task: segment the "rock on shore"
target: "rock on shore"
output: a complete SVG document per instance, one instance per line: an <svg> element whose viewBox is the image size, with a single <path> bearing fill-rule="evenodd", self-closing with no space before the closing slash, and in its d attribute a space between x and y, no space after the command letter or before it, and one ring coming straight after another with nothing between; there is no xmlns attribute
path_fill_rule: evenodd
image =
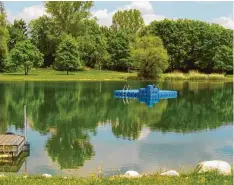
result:
<svg viewBox="0 0 234 185"><path fill-rule="evenodd" d="M218 160L215 160L211 161L205 161L198 164L195 170L196 172L200 173L212 171L216 171L221 174L224 175L231 175L231 168L230 164L226 163L228 162Z"/></svg>

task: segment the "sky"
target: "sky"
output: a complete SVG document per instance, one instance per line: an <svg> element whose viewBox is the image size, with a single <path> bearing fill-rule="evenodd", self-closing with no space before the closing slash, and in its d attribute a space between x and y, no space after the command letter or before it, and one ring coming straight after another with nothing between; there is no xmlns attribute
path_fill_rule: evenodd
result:
<svg viewBox="0 0 234 185"><path fill-rule="evenodd" d="M112 17L115 12L119 10L132 9L137 9L141 11L144 20L147 25L154 20L162 20L166 18L172 19L185 18L199 20L208 22L217 23L227 28L234 29L233 12L233 2L229 1L192 1L194 2L188 1L170 1L152 1L100 1L96 1L93 8L90 10L93 16L97 17L99 25L103 25L110 26L112 21ZM27 23L31 20L45 14L44 1L15 1L17 2L9 1L4 2L7 13L8 19L11 23L15 19L23 18Z"/></svg>

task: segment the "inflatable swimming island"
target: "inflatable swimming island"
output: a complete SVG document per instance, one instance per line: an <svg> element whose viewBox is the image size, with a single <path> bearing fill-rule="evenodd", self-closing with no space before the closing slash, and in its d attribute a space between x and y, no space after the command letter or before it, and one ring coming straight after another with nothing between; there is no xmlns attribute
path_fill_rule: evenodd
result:
<svg viewBox="0 0 234 185"><path fill-rule="evenodd" d="M158 103L160 99L177 98L177 91L164 90L160 90L157 86L156 88L155 85L147 85L146 88L141 88L133 90L128 89L118 90L114 90L114 97L118 98L122 98L137 99L141 102L145 102L151 108L154 103Z"/></svg>

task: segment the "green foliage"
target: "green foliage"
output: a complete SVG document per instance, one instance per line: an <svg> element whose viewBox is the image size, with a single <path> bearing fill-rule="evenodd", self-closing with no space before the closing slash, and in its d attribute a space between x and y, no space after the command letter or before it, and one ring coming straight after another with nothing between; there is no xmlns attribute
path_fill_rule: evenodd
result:
<svg viewBox="0 0 234 185"><path fill-rule="evenodd" d="M168 58L167 53L163 46L161 39L159 37L151 36L146 36L137 38L135 42L132 46L131 52L131 56L133 61L136 62L135 66L139 66L140 69L139 76L148 79L152 79L156 77L165 70L168 66Z"/></svg>
<svg viewBox="0 0 234 185"><path fill-rule="evenodd" d="M0 72L4 70L5 65L5 61L7 57L8 53L7 42L9 38L9 34L6 26L6 14L3 2L0 1Z"/></svg>
<svg viewBox="0 0 234 185"><path fill-rule="evenodd" d="M144 21L143 19L140 11L136 9L129 9L131 10L118 11L113 15L112 22L112 28L116 31L120 29L122 29L130 31L130 32L135 34L136 33L144 26Z"/></svg>
<svg viewBox="0 0 234 185"><path fill-rule="evenodd" d="M111 31L111 34L109 38L108 36L108 52L110 53L111 59L111 69L120 70L126 70L133 65L130 57L130 43L133 39L133 36L126 31L124 30L119 30L117 31Z"/></svg>
<svg viewBox="0 0 234 185"><path fill-rule="evenodd" d="M14 20L14 22L11 26L11 24L7 25L8 30L10 38L8 42L8 47L10 51L13 47L14 49L15 44L20 41L23 41L27 39L27 27L25 21L24 22L21 18L21 20Z"/></svg>
<svg viewBox="0 0 234 185"><path fill-rule="evenodd" d="M163 41L164 45L167 50L169 57L169 67L168 71L181 70L187 72L194 69L209 73L213 71L222 71L223 69L221 63L225 63L225 66L231 66L229 60L232 60L228 50L232 50L232 46L233 40L232 35L232 31L215 24L211 24L200 21L190 20L186 19L172 20L168 20L166 19L162 21L154 21L140 34L145 34L150 33L160 37ZM224 56L217 56L216 52L222 50L224 45L230 49L225 49L226 53L225 55L230 58L226 61ZM229 71L230 67L228 67Z"/></svg>
<svg viewBox="0 0 234 185"><path fill-rule="evenodd" d="M18 42L17 42L15 46L10 52L9 59L7 65L7 69L11 71L13 70L17 70L24 69L25 73L25 75L28 75L28 71L33 67L37 67L42 65L43 61L43 54L41 54L39 50L28 40L24 40L26 41Z"/></svg>
<svg viewBox="0 0 234 185"><path fill-rule="evenodd" d="M58 47L57 51L56 52L55 64L54 64L56 69L59 70L63 70L67 71L67 75L69 71L83 70L83 63L80 58L80 55L78 46L76 41L72 36L66 35L62 40Z"/></svg>
<svg viewBox="0 0 234 185"><path fill-rule="evenodd" d="M223 45L219 47L218 47L215 53L213 58L214 64L213 70L221 72L227 71L228 72L233 70L233 49L230 47Z"/></svg>
<svg viewBox="0 0 234 185"><path fill-rule="evenodd" d="M29 26L31 38L32 43L34 43L40 51L40 52L44 54L44 66L49 66L53 64L55 56L56 49L61 39L60 38L61 31L58 29L53 19L49 18L49 17L45 15L33 20L29 23Z"/></svg>
<svg viewBox="0 0 234 185"><path fill-rule="evenodd" d="M102 34L98 24L97 24L95 20L90 20L92 21L86 21L84 33L80 36L77 37L78 44L81 55L82 60L84 61L86 66L92 67L107 66L108 61L109 63L110 58L109 54L107 50L108 44L107 46L107 41L106 37Z"/></svg>
<svg viewBox="0 0 234 185"><path fill-rule="evenodd" d="M94 3L91 1L84 2L84 1L73 1L68 2L64 1L59 2L55 2L49 1L51 2L45 2L45 4L46 12L50 14L55 21L56 25L65 33L68 34L72 34L70 35L75 36L79 35L80 31L82 31L82 22L90 18L91 17L90 8L92 8Z"/></svg>
<svg viewBox="0 0 234 185"><path fill-rule="evenodd" d="M28 32L27 27L27 26L26 22L22 19L18 20L14 20L13 26L17 29L21 31L22 31L23 34L27 37Z"/></svg>

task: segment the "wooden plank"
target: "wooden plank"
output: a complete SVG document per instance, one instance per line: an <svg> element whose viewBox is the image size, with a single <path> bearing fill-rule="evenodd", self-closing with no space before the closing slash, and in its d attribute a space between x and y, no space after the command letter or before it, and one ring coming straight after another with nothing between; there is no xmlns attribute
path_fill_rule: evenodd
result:
<svg viewBox="0 0 234 185"><path fill-rule="evenodd" d="M0 143L4 140L5 136L6 135L0 135Z"/></svg>
<svg viewBox="0 0 234 185"><path fill-rule="evenodd" d="M13 143L13 145L20 145L23 140L24 142L24 137L20 136L19 136L16 138L15 139Z"/></svg>
<svg viewBox="0 0 234 185"><path fill-rule="evenodd" d="M9 137L9 139L7 143L5 144L9 145L13 145L13 141L15 140L15 137Z"/></svg>
<svg viewBox="0 0 234 185"><path fill-rule="evenodd" d="M13 135L2 135L4 136L0 136L0 145L19 145L24 139L24 137L23 136Z"/></svg>
<svg viewBox="0 0 234 185"><path fill-rule="evenodd" d="M0 140L0 144L8 137L5 135L1 135Z"/></svg>
<svg viewBox="0 0 234 185"><path fill-rule="evenodd" d="M9 135L8 135L3 142L3 145L8 145L9 141L11 140L11 136ZM1 143L0 142L0 144L1 144Z"/></svg>

